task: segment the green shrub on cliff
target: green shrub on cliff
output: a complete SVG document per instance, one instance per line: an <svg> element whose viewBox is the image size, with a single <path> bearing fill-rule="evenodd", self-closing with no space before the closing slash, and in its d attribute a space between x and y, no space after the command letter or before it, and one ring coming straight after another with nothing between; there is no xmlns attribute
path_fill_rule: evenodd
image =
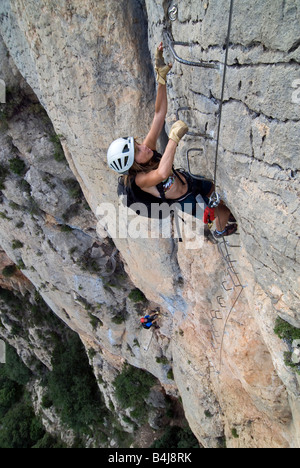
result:
<svg viewBox="0 0 300 468"><path fill-rule="evenodd" d="M293 326L279 317L277 317L274 330L275 334L281 338L287 344L291 351L284 351L283 356L285 365L293 369L293 371L300 375L300 365L292 361L292 341L300 339L300 329Z"/></svg>
<svg viewBox="0 0 300 468"><path fill-rule="evenodd" d="M279 336L280 338L289 341L287 342L292 342L293 340L300 339L300 329L293 326L279 317L277 317L274 330L275 334Z"/></svg>
<svg viewBox="0 0 300 468"><path fill-rule="evenodd" d="M123 409L129 408L133 409L131 414L134 419L137 419L142 422L145 417L148 410L145 401L149 394L151 387L155 384L156 380L152 375L147 372L126 364L121 373L116 378L113 383L115 388L115 395Z"/></svg>
<svg viewBox="0 0 300 468"><path fill-rule="evenodd" d="M53 369L47 377L48 397L48 402L51 400L55 407L59 412L63 421L72 427L75 431L82 432L88 432L90 426L88 425L102 423L107 411L102 399L86 354L82 344L79 338L75 333L65 342L60 342L56 347L53 353L52 362Z"/></svg>

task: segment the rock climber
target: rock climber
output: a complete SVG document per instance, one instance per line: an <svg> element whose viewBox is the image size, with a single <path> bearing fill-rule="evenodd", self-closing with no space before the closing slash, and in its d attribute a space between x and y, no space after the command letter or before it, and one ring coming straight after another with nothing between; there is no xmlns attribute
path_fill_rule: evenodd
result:
<svg viewBox="0 0 300 468"><path fill-rule="evenodd" d="M178 203L184 212L184 204L192 203L193 208L192 212L195 216L196 200L195 196L200 193L207 204L211 194L213 194L215 189L213 183L207 180L197 180L184 172L174 171L173 164L177 146L180 141L188 131L187 125L181 120L176 121L171 128L168 143L162 156L156 150L158 138L163 128L168 107L166 85L167 75L172 67L172 63L166 64L163 55L163 45L161 41L155 52L155 64L156 78L158 82L154 117L148 134L142 143L137 142L133 137L119 138L110 144L107 154L107 159L109 167L120 174L125 175L125 184L141 194L145 192L159 199L168 199ZM237 225L228 208L221 202L216 210L216 229L213 234L215 238L231 235L237 230Z"/></svg>
<svg viewBox="0 0 300 468"><path fill-rule="evenodd" d="M160 328L157 323L158 317L159 319L159 314L156 312L154 312L150 314L145 316L140 319L140 322L145 329L149 329L153 326L158 329L159 328Z"/></svg>

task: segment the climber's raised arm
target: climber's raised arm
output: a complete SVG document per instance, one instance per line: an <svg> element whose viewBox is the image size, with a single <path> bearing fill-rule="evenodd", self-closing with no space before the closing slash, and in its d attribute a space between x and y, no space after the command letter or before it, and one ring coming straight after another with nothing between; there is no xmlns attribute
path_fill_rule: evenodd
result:
<svg viewBox="0 0 300 468"><path fill-rule="evenodd" d="M156 147L158 138L163 128L167 111L167 97L166 86L159 83L158 86L155 107L155 114L151 126L150 130L143 143L151 149L155 151Z"/></svg>
<svg viewBox="0 0 300 468"><path fill-rule="evenodd" d="M163 128L165 119L167 112L167 100L166 81L166 77L172 66L172 64L166 65L164 60L163 53L163 46L162 41L156 49L155 58L155 62L156 78L158 82L157 94L156 98L155 107L155 113L150 130L148 134L143 142L149 149L155 150L156 148L157 140Z"/></svg>

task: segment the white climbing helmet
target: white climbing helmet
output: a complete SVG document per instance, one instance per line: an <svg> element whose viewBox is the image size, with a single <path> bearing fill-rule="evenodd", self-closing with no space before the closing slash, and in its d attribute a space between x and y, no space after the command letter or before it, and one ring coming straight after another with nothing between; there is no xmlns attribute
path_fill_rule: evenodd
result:
<svg viewBox="0 0 300 468"><path fill-rule="evenodd" d="M110 168L117 172L121 174L126 174L134 162L134 137L125 137L123 138L119 138L112 142L108 149L107 156L107 161Z"/></svg>

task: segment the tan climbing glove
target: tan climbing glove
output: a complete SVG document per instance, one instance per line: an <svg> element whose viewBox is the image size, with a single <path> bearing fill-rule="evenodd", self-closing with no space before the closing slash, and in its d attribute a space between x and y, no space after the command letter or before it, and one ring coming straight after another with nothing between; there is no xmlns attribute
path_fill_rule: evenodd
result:
<svg viewBox="0 0 300 468"><path fill-rule="evenodd" d="M169 139L171 139L177 143L178 144L181 139L188 131L188 127L183 121L179 120L172 125L169 136Z"/></svg>
<svg viewBox="0 0 300 468"><path fill-rule="evenodd" d="M166 65L163 55L163 47L162 43L160 43L155 52L155 70L157 74L156 76L156 80L160 83L164 85L166 85L166 77L172 66L171 64Z"/></svg>

